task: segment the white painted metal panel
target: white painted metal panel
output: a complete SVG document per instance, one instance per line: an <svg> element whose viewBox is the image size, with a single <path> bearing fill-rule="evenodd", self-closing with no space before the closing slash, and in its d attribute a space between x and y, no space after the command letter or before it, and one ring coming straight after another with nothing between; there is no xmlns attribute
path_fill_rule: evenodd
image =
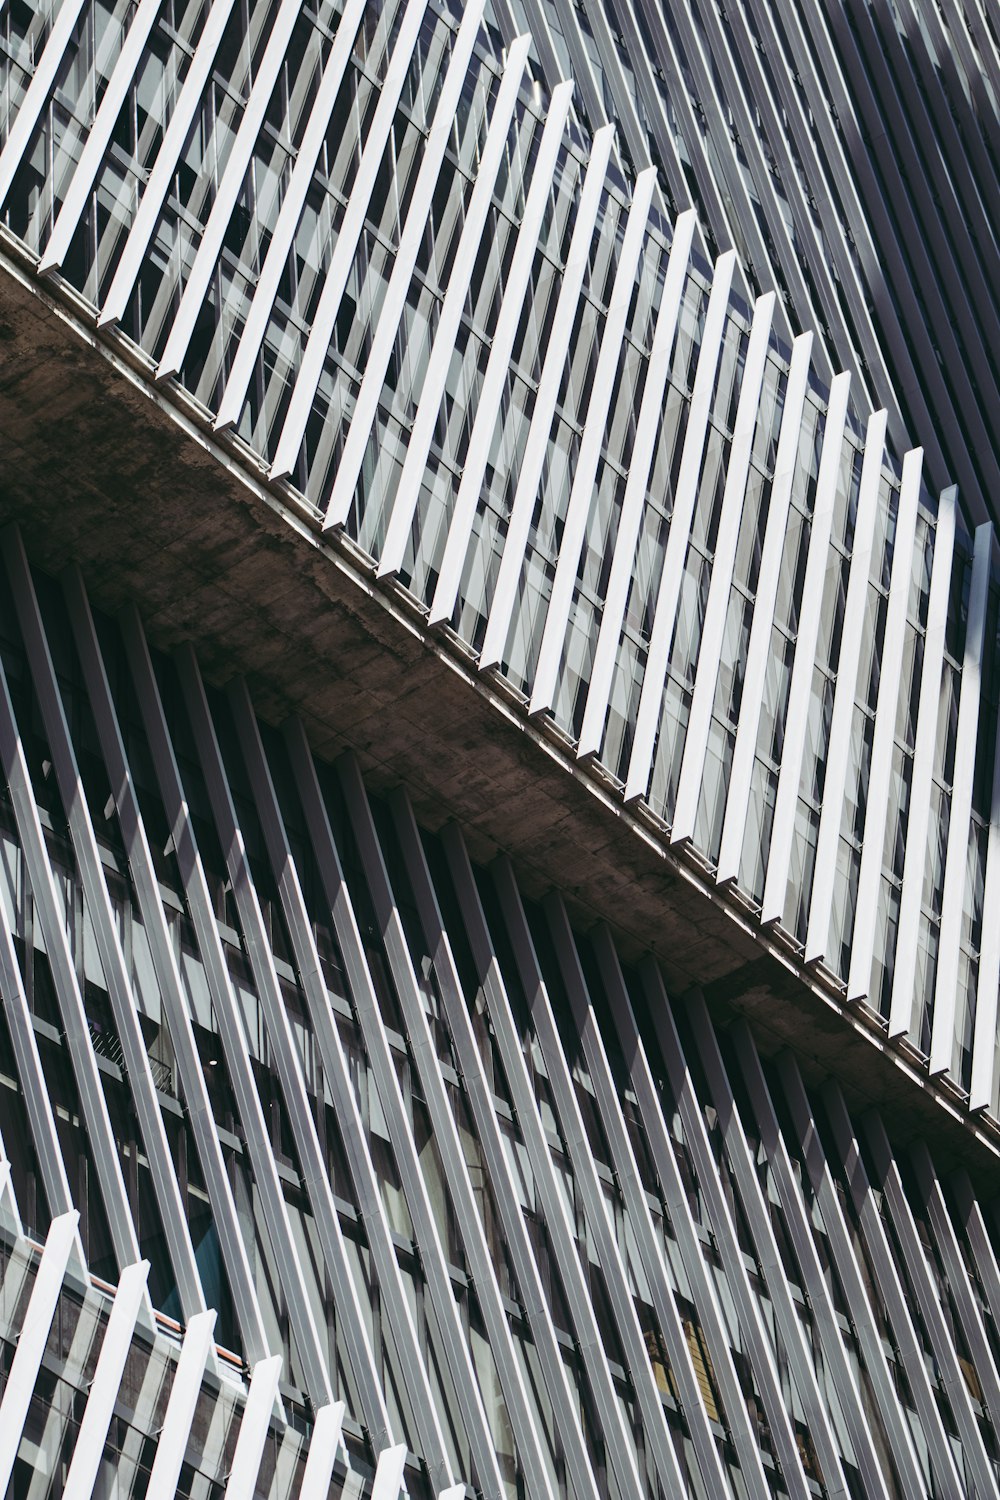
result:
<svg viewBox="0 0 1000 1500"><path fill-rule="evenodd" d="M717 874L719 885L738 879L739 875L765 679L770 650L774 605L783 557L786 525L789 509L812 350L812 333L802 334L794 341L763 545L741 699L741 708L730 774Z"/></svg>
<svg viewBox="0 0 1000 1500"><path fill-rule="evenodd" d="M615 379L623 347L635 280L646 238L646 226L656 180L656 170L650 167L636 179L611 296L609 301L561 539L557 564L546 614L530 702L531 714L552 709L557 687L560 662L587 523L594 500L594 487L616 384Z"/></svg>
<svg viewBox="0 0 1000 1500"><path fill-rule="evenodd" d="M497 97L443 303L440 310L436 331L402 470L391 510L377 571L379 577L389 576L401 568L434 432L447 383L452 357L494 190L515 113L529 47L529 38L522 37L512 46Z"/></svg>
<svg viewBox="0 0 1000 1500"><path fill-rule="evenodd" d="M756 302L733 435L702 634L670 839L672 845L686 842L694 836L730 597L746 489L775 304L775 293L767 293Z"/></svg>
<svg viewBox="0 0 1000 1500"><path fill-rule="evenodd" d="M455 507L450 523L439 576L428 619L429 625L450 619L456 602L464 561L488 462L494 429L498 421L502 396L539 237L547 209L571 101L573 85L567 82L557 86L552 97L509 272L481 390Z"/></svg>
<svg viewBox="0 0 1000 1500"><path fill-rule="evenodd" d="M143 1261L123 1269L111 1309L83 1415L77 1432L73 1455L63 1490L63 1500L92 1500L114 1408L140 1310L145 1299L150 1262Z"/></svg>
<svg viewBox="0 0 1000 1500"><path fill-rule="evenodd" d="M672 245L642 398L612 563L603 607L577 754L580 760L600 755L621 631L635 559L635 552L645 504L646 489L662 421L661 413L697 217L694 209L681 213L674 226Z"/></svg>
<svg viewBox="0 0 1000 1500"><path fill-rule="evenodd" d="M577 210L574 229L538 386L530 425L480 657L480 670L494 669L502 662L534 506L541 479L558 393L584 279L614 137L614 127L609 125L597 132L592 141L591 154Z"/></svg>
<svg viewBox="0 0 1000 1500"><path fill-rule="evenodd" d="M160 1433L146 1491L147 1500L174 1500L206 1367L211 1350L217 1312L210 1310L192 1317L186 1328Z"/></svg>
<svg viewBox="0 0 1000 1500"><path fill-rule="evenodd" d="M845 424L851 377L847 373L836 376L830 394L813 512L786 717L775 807L761 912L762 923L779 921L784 909L811 698L818 635L820 627L838 480L844 445Z"/></svg>
<svg viewBox="0 0 1000 1500"><path fill-rule="evenodd" d="M918 448L906 454L904 458L875 722L853 940L848 985L848 1000L867 998L871 977L875 928L878 911L885 824L888 804L899 680L901 671L923 453Z"/></svg>
<svg viewBox="0 0 1000 1500"><path fill-rule="evenodd" d="M968 864L968 846L977 745L989 585L994 542L992 525L988 521L976 529L962 672L942 906L929 1067L931 1077L951 1069L956 1036L957 992L960 968L960 946L964 921L964 903ZM987 911L985 922L993 920Z"/></svg>
<svg viewBox="0 0 1000 1500"><path fill-rule="evenodd" d="M909 1033L913 1023L913 991L918 950L921 904L926 870L928 833L944 647L951 600L952 567L958 492L953 488L942 494L937 518L909 800L909 808L888 1034L891 1039ZM990 923L990 928L1000 933L1000 927Z"/></svg>
<svg viewBox="0 0 1000 1500"><path fill-rule="evenodd" d="M736 264L736 251L727 251L716 263L692 395L684 444L648 650L624 794L627 802L646 797L657 731L661 717L664 686L679 601L686 553L698 492L698 482L711 411L713 393L726 325L731 284Z"/></svg>

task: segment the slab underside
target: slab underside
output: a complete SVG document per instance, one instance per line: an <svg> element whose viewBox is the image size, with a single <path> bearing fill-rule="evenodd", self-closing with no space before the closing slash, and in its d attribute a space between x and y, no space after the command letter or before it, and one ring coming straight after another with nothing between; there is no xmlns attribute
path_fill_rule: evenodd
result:
<svg viewBox="0 0 1000 1500"><path fill-rule="evenodd" d="M51 574L78 563L95 606L109 612L138 602L151 642L164 650L191 640L208 679L219 683L243 673L260 716L274 724L298 715L317 754L330 758L350 747L375 790L405 784L420 822L433 829L452 819L464 826L472 856L484 862L504 850L531 894L559 887L579 923L608 922L628 956L655 951L674 995L700 985L715 1016L745 1013L764 1051L793 1048L808 1079L836 1075L853 1109L877 1105L898 1145L917 1135L932 1141L938 1166L965 1165L982 1193L1000 1190L1000 1134L989 1120L970 1118L949 1084L926 1080L918 1063L887 1043L870 1017L850 1009L699 869L621 805L620 799L492 682L482 679L455 644L426 629L412 604L378 585L348 548L323 534L291 497L268 487L249 457L219 442L177 391L157 390L133 350L96 336L81 313L37 285L12 255L0 253L0 523L18 522L32 561Z"/></svg>

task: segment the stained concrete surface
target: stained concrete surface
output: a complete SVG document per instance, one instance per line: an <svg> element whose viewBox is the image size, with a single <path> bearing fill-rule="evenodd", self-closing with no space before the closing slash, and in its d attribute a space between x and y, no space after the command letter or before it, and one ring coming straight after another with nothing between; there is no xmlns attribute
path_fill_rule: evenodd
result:
<svg viewBox="0 0 1000 1500"><path fill-rule="evenodd" d="M577 922L608 921L627 955L655 951L674 994L699 985L716 1017L745 1013L765 1051L793 1046L808 1077L838 1076L854 1109L876 1104L898 1143L918 1133L933 1140L940 1165L962 1161L982 1188L1000 1188L1000 1134L990 1121L970 1119L948 1084L921 1079L918 1065L886 1043L871 1019L842 1003L697 866L626 810L600 777L586 771L513 700L478 674L458 646L425 629L417 609L374 580L347 547L325 538L291 496L267 489L251 458L219 443L179 393L157 390L134 351L94 333L83 311L67 305L13 259L0 253L0 523L18 522L32 561L52 574L79 563L95 606L110 612L136 601L153 644L165 650L190 639L210 681L245 674L259 714L273 724L299 715L315 751L326 758L353 748L372 787L407 786L419 821L433 829L452 818L464 827L474 859L508 853L529 893L560 887Z"/></svg>

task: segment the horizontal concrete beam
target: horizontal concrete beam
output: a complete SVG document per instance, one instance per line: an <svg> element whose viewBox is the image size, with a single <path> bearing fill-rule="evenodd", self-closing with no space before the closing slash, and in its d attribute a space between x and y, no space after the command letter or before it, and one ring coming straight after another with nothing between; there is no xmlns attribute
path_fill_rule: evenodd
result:
<svg viewBox="0 0 1000 1500"><path fill-rule="evenodd" d="M853 1105L878 1104L901 1136L933 1135L939 1168L961 1160L984 1190L1000 1191L1000 1134L989 1120L971 1118L947 1083L927 1081L919 1062L886 1041L874 1019L847 1005L687 855L671 851L653 822L624 807L617 792L575 759L503 686L480 677L456 640L431 632L409 599L380 583L349 543L332 539L290 492L268 487L254 460L234 443L219 441L178 387L155 388L139 354L108 329L97 336L88 313L57 289L39 286L8 238L0 250L0 521L18 521L33 562L51 573L78 562L96 606L110 612L137 600L153 644L166 648L190 639L210 680L246 675L259 714L271 722L301 716L315 752L327 757L351 747L374 789L406 784L419 820L432 829L451 819L462 823L475 859L506 851L531 894L558 885L577 921L607 920L628 956L654 950L675 993L698 985L716 1016L745 1013L766 1051L792 1045L806 1068L835 1074Z"/></svg>

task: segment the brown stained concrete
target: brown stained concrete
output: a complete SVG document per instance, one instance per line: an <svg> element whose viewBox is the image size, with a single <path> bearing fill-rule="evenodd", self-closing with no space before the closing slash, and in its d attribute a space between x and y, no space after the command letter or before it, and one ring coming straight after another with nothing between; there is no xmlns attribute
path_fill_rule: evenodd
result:
<svg viewBox="0 0 1000 1500"><path fill-rule="evenodd" d="M191 639L208 678L220 682L242 672L263 718L275 723L298 714L317 753L328 758L353 748L373 789L407 786L419 820L432 829L453 818L465 828L474 859L509 853L529 893L560 887L578 923L609 922L628 956L655 951L674 994L699 985L716 1017L745 1013L765 1051L793 1046L810 1078L834 1073L855 1109L877 1105L897 1141L919 1134L933 1140L939 1165L965 1164L982 1191L1000 1189L1000 1134L989 1121L971 1119L946 1084L933 1083L860 1012L850 1010L688 857L669 851L664 836L628 811L600 777L580 769L569 752L471 664L459 646L427 631L413 603L376 584L348 547L326 538L289 494L268 490L251 458L217 440L180 391L157 390L134 350L93 333L91 317L19 266L10 246L0 253L0 522L18 522L32 561L52 574L79 563L95 606L110 612L136 601L154 645L167 649Z"/></svg>

